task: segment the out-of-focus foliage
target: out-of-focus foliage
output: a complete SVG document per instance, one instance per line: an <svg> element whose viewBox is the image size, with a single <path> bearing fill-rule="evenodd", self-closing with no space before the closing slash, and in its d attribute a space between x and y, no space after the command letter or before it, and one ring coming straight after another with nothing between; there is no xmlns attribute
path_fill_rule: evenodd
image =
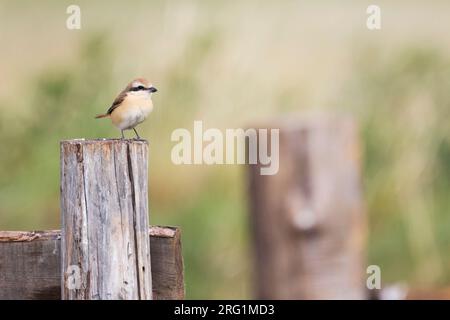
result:
<svg viewBox="0 0 450 320"><path fill-rule="evenodd" d="M450 176L450 135L448 121L450 114L450 58L440 53L438 49L410 47L402 49L384 60L372 52L362 52L357 65L358 72L354 76L353 83L349 83L344 102L360 119L365 146L365 170L366 194L370 216L371 237L370 246L370 260L374 263L382 261L381 265L386 280L394 281L414 279L418 285L439 284L450 280L449 266L450 260L448 253L450 237L448 232L450 224L450 201L448 196Z"/></svg>

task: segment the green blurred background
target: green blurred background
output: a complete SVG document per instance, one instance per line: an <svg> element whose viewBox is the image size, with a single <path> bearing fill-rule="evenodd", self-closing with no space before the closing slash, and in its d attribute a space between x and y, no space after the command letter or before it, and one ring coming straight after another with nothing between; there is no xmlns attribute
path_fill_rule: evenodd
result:
<svg viewBox="0 0 450 320"><path fill-rule="evenodd" d="M252 298L251 246L249 242L245 166L174 166L170 159L170 133L181 126L192 130L193 120L203 120L205 127L229 128L242 127L259 120L307 110L351 111L361 123L364 146L364 180L370 227L368 263L380 265L384 283L405 282L424 288L450 285L450 138L449 130L450 92L450 41L450 1L375 1L382 9L382 30L370 32L366 27L366 9L373 1L98 1L0 1L0 230L31 230L59 228L59 140L73 138L119 137L120 133L107 121L94 120L94 115L104 112L124 85L137 76L148 77L160 91L154 96L155 112L140 128L140 134L150 140L150 198L151 224L182 226L187 298ZM66 9L71 3L81 6L81 30L68 30Z"/></svg>

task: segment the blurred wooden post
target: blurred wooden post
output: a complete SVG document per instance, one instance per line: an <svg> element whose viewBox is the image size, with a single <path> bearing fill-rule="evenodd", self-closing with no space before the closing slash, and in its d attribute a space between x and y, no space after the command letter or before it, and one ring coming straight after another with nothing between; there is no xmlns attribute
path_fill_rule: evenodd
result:
<svg viewBox="0 0 450 320"><path fill-rule="evenodd" d="M146 141L128 140L70 140L61 142L61 195L62 241L61 245L62 275L61 283L62 299L76 300L81 299L135 299L144 300L152 298L152 290L148 216L147 173L148 145Z"/></svg>
<svg viewBox="0 0 450 320"><path fill-rule="evenodd" d="M280 128L279 156L280 162L278 174L269 176L260 175L260 165L250 165L251 217L256 255L256 290L257 298L268 299L366 299L365 251L366 221L363 203L360 170L360 148L357 129L354 120L344 117L320 116L297 121L273 123L268 128Z"/></svg>

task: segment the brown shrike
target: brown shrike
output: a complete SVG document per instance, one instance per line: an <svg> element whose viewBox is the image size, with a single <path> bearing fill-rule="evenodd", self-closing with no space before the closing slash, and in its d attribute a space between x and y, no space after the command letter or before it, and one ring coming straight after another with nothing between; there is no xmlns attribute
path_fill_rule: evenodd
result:
<svg viewBox="0 0 450 320"><path fill-rule="evenodd" d="M152 94L158 90L150 84L146 79L139 78L130 82L124 90L119 94L105 114L97 115L96 118L101 118L110 117L114 125L121 130L122 138L124 140L124 130L129 130L133 129L138 139L141 139L135 128L136 126L144 121L153 109L153 104L151 98Z"/></svg>

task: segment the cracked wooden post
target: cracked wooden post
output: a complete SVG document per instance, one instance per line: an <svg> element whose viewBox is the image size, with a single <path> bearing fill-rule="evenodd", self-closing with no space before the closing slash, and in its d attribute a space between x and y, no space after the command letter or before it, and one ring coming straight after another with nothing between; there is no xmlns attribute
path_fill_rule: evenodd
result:
<svg viewBox="0 0 450 320"><path fill-rule="evenodd" d="M61 299L61 235L60 230L49 230L45 231L0 231L0 300L7 300L40 299L44 300L55 299ZM149 231L152 260L151 258L153 300L174 300L185 299L182 249L181 240L181 230L176 227L151 226Z"/></svg>
<svg viewBox="0 0 450 320"><path fill-rule="evenodd" d="M62 227L61 258L62 262L61 281L62 299L76 300L83 299L135 299L144 300L152 298L152 292L148 213L147 175L148 171L148 145L147 141L127 140L80 140L61 141L61 209Z"/></svg>
<svg viewBox="0 0 450 320"><path fill-rule="evenodd" d="M356 124L350 117L325 115L315 117L271 123L268 128L280 128L279 155L280 163L277 175L260 175L260 165L250 165L251 218L256 256L256 298L269 299L366 299L365 251L366 221L362 196L359 137Z"/></svg>

